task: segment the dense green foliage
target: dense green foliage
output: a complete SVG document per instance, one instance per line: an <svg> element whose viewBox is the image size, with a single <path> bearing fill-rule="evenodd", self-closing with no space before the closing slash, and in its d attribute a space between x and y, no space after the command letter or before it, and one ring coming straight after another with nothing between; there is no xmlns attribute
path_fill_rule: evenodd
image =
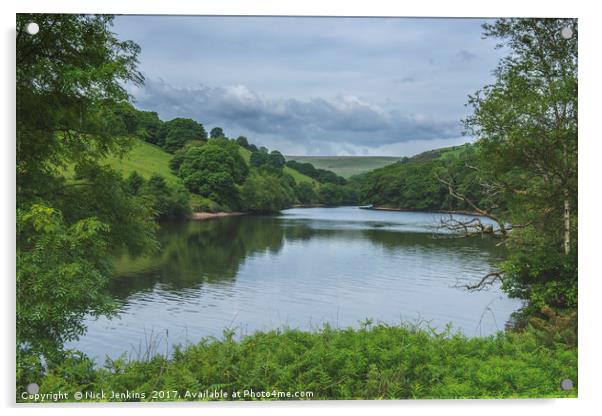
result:
<svg viewBox="0 0 602 416"><path fill-rule="evenodd" d="M182 178L185 185L190 191L213 200L232 209L237 209L240 205L238 188L235 186L243 183L248 173L248 167L238 150L239 146L225 138L212 139L205 145L188 147L182 156L182 160L178 168L178 176Z"/></svg>
<svg viewBox="0 0 602 416"><path fill-rule="evenodd" d="M420 329L379 325L372 327L367 322L362 329L332 329L327 326L316 332L291 330L260 332L235 342L233 332L226 332L222 340L207 339L184 349L177 349L169 360L159 355L144 361L109 360L105 368L97 370L89 359L74 356L52 371L42 382L41 391L130 391L145 395L144 400L152 400L150 392L154 390L176 391L178 395L170 400L196 400L185 396L186 392L224 391L228 393L250 391L312 392L308 399L381 399L554 397L576 397L578 390L562 391L559 386L562 379L569 378L577 383L577 350L558 343L543 349L533 331L518 334L501 333L494 337L468 339L461 335L436 334ZM234 400L252 400L243 396Z"/></svg>
<svg viewBox="0 0 602 416"><path fill-rule="evenodd" d="M207 135L204 129L203 125L191 119L185 118L177 118L166 122L162 125L159 131L159 136L158 144L164 147L165 150L172 153L181 148L189 141L202 141L207 139Z"/></svg>
<svg viewBox="0 0 602 416"><path fill-rule="evenodd" d="M342 177L337 175L333 172L325 169L317 169L310 163L300 163L294 160L290 160L286 162L287 166L300 172L316 180L321 183L326 183L342 185L346 184L346 180Z"/></svg>
<svg viewBox="0 0 602 416"><path fill-rule="evenodd" d="M466 166L475 163L478 150L476 146L466 145L454 148L443 149L437 152L428 152L409 158L404 158L396 163L369 172L360 178L360 198L363 203L394 208L421 210L472 210L471 206L465 202L451 196L446 185L437 180L437 175L445 173L453 177L458 189L478 204L485 197L478 185L475 171Z"/></svg>
<svg viewBox="0 0 602 416"><path fill-rule="evenodd" d="M250 150L250 146L251 146L248 141L247 137L243 136L239 136L236 140L236 143L243 148Z"/></svg>
<svg viewBox="0 0 602 416"><path fill-rule="evenodd" d="M293 190L284 177L280 177L267 173L253 172L246 180L242 187L241 193L243 210L248 212L263 213L273 213L289 207L295 200L295 195Z"/></svg>
<svg viewBox="0 0 602 416"><path fill-rule="evenodd" d="M216 138L225 137L225 135L223 129L219 127L215 127L211 129L210 134L210 138Z"/></svg>
<svg viewBox="0 0 602 416"><path fill-rule="evenodd" d="M18 15L16 49L17 75L16 85L17 109L17 328L18 380L40 370L43 358L49 368L62 360L64 342L75 339L85 330L80 320L87 314L96 315L110 312L112 305L102 291L110 276L110 255L116 249L127 249L136 254L155 248L154 225L150 220L151 209L144 200L130 197L121 176L97 162L110 154L123 154L131 142L117 134L124 125L107 115L128 99L123 82L141 83L143 78L136 70L138 45L118 40L109 29L112 16L47 15ZM30 36L24 32L25 23L36 21L44 30L43 36ZM74 176L67 180L62 173L70 167Z"/></svg>
<svg viewBox="0 0 602 416"><path fill-rule="evenodd" d="M529 299L532 311L539 311L545 304L561 310L577 308L577 89L577 21L572 19L501 19L492 24L484 24L485 36L497 39L512 52L496 68L496 82L470 97L469 104L474 111L466 121L466 126L479 140L480 151L478 165L479 180L487 185L486 194L492 196L491 201L502 200L506 204L500 209L491 204L488 209L513 226L506 244L510 249L510 258L501 266L503 288L512 295ZM568 40L562 37L561 30L568 26L574 34Z"/></svg>
<svg viewBox="0 0 602 416"><path fill-rule="evenodd" d="M309 183L305 182L300 182L295 188L295 194L297 199L300 204L309 205L318 204L319 202L318 195L313 185Z"/></svg>
<svg viewBox="0 0 602 416"><path fill-rule="evenodd" d="M290 160L285 163L287 167L303 174L317 181L321 185L316 189L312 188L308 185L303 185L303 187L295 190L298 201L302 204L319 204L329 206L352 205L357 205L360 199L358 190L359 186L359 182L354 179L349 181L331 171L324 169L317 169L310 163L300 163L294 160Z"/></svg>
<svg viewBox="0 0 602 416"><path fill-rule="evenodd" d="M285 163L285 158L279 151L275 150L269 153L266 148L262 148L262 149L251 153L250 160L251 166L276 174L281 174L283 170Z"/></svg>
<svg viewBox="0 0 602 416"><path fill-rule="evenodd" d="M137 110L129 102L121 102L114 107L113 114L116 118L117 123L123 124L118 127L120 135L130 135L138 137L147 142L153 144L157 144L161 141L160 132L163 123L156 112L144 111Z"/></svg>
<svg viewBox="0 0 602 416"><path fill-rule="evenodd" d="M182 185L178 183L171 186L163 177L156 175L151 176L147 181L135 171L126 180L129 192L133 195L138 196L147 200L147 204L151 206L155 217L161 219L168 219L181 218L187 215L190 211L190 195Z"/></svg>
<svg viewBox="0 0 602 416"><path fill-rule="evenodd" d="M358 195L355 184L351 183L344 185L339 185L330 183L326 183L319 187L317 194L319 202L324 205L328 206L357 205L358 201Z"/></svg>

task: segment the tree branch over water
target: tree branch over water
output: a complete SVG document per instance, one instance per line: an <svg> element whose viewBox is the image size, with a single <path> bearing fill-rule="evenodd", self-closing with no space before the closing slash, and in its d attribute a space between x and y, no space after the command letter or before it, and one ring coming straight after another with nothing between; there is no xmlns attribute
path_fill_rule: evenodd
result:
<svg viewBox="0 0 602 416"><path fill-rule="evenodd" d="M471 285L469 284L460 286L467 289L471 291L479 291L491 286L495 283L499 281L499 282L503 282L503 272L490 272L483 277L480 281L475 284Z"/></svg>
<svg viewBox="0 0 602 416"><path fill-rule="evenodd" d="M440 223L434 234L434 238L441 239L450 239L465 238L488 235L496 236L496 233L492 225L485 224L478 218L473 218L467 221L463 221L455 218L450 214L449 219L441 218ZM448 233L443 234L439 232L441 230L451 231L451 235Z"/></svg>
<svg viewBox="0 0 602 416"><path fill-rule="evenodd" d="M447 186L450 195L455 198L469 205L474 211L480 215L491 219L497 223L499 228L496 230L492 225L484 224L479 218L474 218L469 221L462 221L450 216L449 220L441 220L441 227L456 233L461 230L464 234L464 237L469 237L487 234L497 237L506 237L508 229L504 221L492 212L494 208L484 209L480 207L463 193L458 192L452 181L443 178L437 174L435 174L436 179L443 184Z"/></svg>

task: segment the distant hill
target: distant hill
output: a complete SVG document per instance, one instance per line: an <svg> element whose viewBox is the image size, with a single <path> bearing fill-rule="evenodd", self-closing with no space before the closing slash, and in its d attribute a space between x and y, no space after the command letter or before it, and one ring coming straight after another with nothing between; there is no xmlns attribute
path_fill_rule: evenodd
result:
<svg viewBox="0 0 602 416"><path fill-rule="evenodd" d="M440 158L445 159L455 157L459 154L471 144L463 144L463 145L434 149L409 157L371 156L305 156L285 155L286 161L293 160L302 163L311 163L316 168L326 169L346 178L386 166L402 160L414 162L419 162L428 161Z"/></svg>
<svg viewBox="0 0 602 416"><path fill-rule="evenodd" d="M388 165L396 162L402 158L398 157L376 156L299 156L287 155L285 160L294 160L301 163L311 163L317 168L329 170L337 174L346 178Z"/></svg>
<svg viewBox="0 0 602 416"><path fill-rule="evenodd" d="M434 160L438 159L447 160L459 156L464 150L468 149L471 145L467 143L466 144L455 146L435 149L426 151L408 158L400 158L413 162L422 162Z"/></svg>
<svg viewBox="0 0 602 416"><path fill-rule="evenodd" d="M442 169L452 174L457 187L472 201L476 201L477 206L484 197L478 184L474 170L469 167L478 158L478 148L474 145L466 144L464 145L430 150L411 157L403 157L398 162L370 171L361 178L360 195L360 201L364 204L371 204L377 207L408 210L417 210L472 211L472 206L465 201L461 201L450 196L448 187L436 178Z"/></svg>

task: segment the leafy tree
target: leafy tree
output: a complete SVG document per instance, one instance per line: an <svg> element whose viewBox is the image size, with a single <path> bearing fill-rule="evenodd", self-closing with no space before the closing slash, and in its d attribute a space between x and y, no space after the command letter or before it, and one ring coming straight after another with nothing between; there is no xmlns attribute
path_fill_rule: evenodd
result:
<svg viewBox="0 0 602 416"><path fill-rule="evenodd" d="M88 312L94 316L110 313L112 309L110 302L103 290L106 284L110 268L106 260L110 253L108 242L110 231L109 225L93 217L85 218L70 224L66 222L59 210L43 204L33 204L25 209L17 209L17 231L18 235L17 264L17 327L18 367L40 367L39 357L43 356L50 365L61 360L61 352L64 342L75 339L86 331L82 321ZM19 383L24 384L33 379L20 379ZM32 378L40 375L26 373Z"/></svg>
<svg viewBox="0 0 602 416"><path fill-rule="evenodd" d="M316 179L321 183L329 183L333 184L344 185L347 181L342 177L337 175L333 172L328 170L322 169L316 169Z"/></svg>
<svg viewBox="0 0 602 416"><path fill-rule="evenodd" d="M329 183L343 185L347 182L343 177L337 175L333 172L328 170L322 169L317 169L310 163L306 162L304 163L298 162L294 160L286 161L287 166L298 171L299 172L304 174L321 183Z"/></svg>
<svg viewBox="0 0 602 416"><path fill-rule="evenodd" d="M73 340L84 333L85 327L81 321L86 314L99 315L109 313L113 306L103 291L110 277L111 265L109 260L114 251L125 248L134 254L141 254L155 247L154 232L155 226L147 220L152 214L151 207L143 201L131 197L119 175L108 168L92 164L77 166L74 186L64 185L59 198L39 199L35 202L18 206L17 301L18 344L24 355L43 356L49 365L62 358L62 346L64 342Z"/></svg>
<svg viewBox="0 0 602 416"><path fill-rule="evenodd" d="M267 152L256 151L251 154L250 159L250 165L254 167L258 168L266 164L268 160L269 156Z"/></svg>
<svg viewBox="0 0 602 416"><path fill-rule="evenodd" d="M203 125L189 118L176 118L166 122L162 125L158 135L159 140L157 144L164 147L166 151L173 153L184 146L187 143L193 141L203 141L207 140L207 135Z"/></svg>
<svg viewBox="0 0 602 416"><path fill-rule="evenodd" d="M240 136L236 139L236 143L240 146L246 149L249 149L249 145L250 147L248 140L245 136Z"/></svg>
<svg viewBox="0 0 602 416"><path fill-rule="evenodd" d="M339 185L327 183L320 186L318 190L318 196L319 202L325 205L330 206L353 205L357 205L359 201L358 193L355 186L343 185Z"/></svg>
<svg viewBox="0 0 602 416"><path fill-rule="evenodd" d="M112 153L120 154L128 150L130 140L119 135L115 116L106 116L120 103L127 101L128 95L123 86L126 82L141 83L144 79L136 69L139 47L133 43L116 39L110 29L113 16L34 14L18 14L17 21L16 58L17 140L17 341L20 375L30 374L26 369L38 368L42 356L49 367L61 360L63 342L76 339L85 329L81 319L87 314L97 315L107 313L113 308L102 291L110 275L109 257L113 250L124 247L135 253L147 251L155 247L154 226L149 220L149 207L126 192L126 187L120 177L109 169L99 166L96 161ZM25 24L36 21L42 29L41 35L31 36L25 33ZM68 165L75 171L75 178L67 180L61 174Z"/></svg>
<svg viewBox="0 0 602 416"><path fill-rule="evenodd" d="M308 204L306 205L314 204L318 202L318 196L313 185L307 182L301 182L294 188L297 199L301 204Z"/></svg>
<svg viewBox="0 0 602 416"><path fill-rule="evenodd" d="M286 181L271 174L261 173L256 171L249 175L243 185L241 190L242 206L245 211L260 213L272 213L288 207L294 202L294 193Z"/></svg>
<svg viewBox="0 0 602 416"><path fill-rule="evenodd" d="M547 304L558 308L576 308L577 278L576 231L577 199L577 21L573 19L499 19L495 23L483 25L485 37L498 39L500 47L505 46L509 52L495 70L496 80L469 98L469 106L474 110L465 123L469 132L479 139L479 160L474 169L487 197L488 207L471 205L497 217L510 252L509 260L501 265L501 272L493 275L493 279L502 279L504 289L512 295L530 300L533 312ZM452 186L451 191L457 198L470 201ZM572 36L567 39L562 34L564 28L571 28ZM495 202L501 198L506 205L500 207ZM481 284L492 282L486 279Z"/></svg>
<svg viewBox="0 0 602 416"><path fill-rule="evenodd" d="M128 102L121 102L115 105L113 109L107 109L111 112L102 115L105 117L109 117L115 120L119 134L126 135L135 136L143 140L153 144L157 144L159 131L161 127L162 123L156 112L144 111L137 110L133 105Z"/></svg>
<svg viewBox="0 0 602 416"><path fill-rule="evenodd" d="M148 111L137 111L136 118L136 129L135 134L143 140L152 144L159 144L159 132L163 123L156 112Z"/></svg>
<svg viewBox="0 0 602 416"><path fill-rule="evenodd" d="M225 135L222 128L218 127L214 127L210 132L210 138L216 138L225 137Z"/></svg>
<svg viewBox="0 0 602 416"><path fill-rule="evenodd" d="M122 102L117 104L113 110L114 114L116 115L123 125L122 130L124 135L132 135L136 133L137 127L137 110L128 102Z"/></svg>
<svg viewBox="0 0 602 416"><path fill-rule="evenodd" d="M310 163L304 163L298 162L294 160L290 160L286 162L286 165L293 169L310 177L317 180L318 176L318 173L315 167Z"/></svg>
<svg viewBox="0 0 602 416"><path fill-rule="evenodd" d="M177 174L179 171L180 167L184 160L186 153L188 149L184 148L182 148L175 152L174 156L173 157L169 162L169 166L172 171Z"/></svg>
<svg viewBox="0 0 602 416"><path fill-rule="evenodd" d="M140 188L140 195L145 198L148 198L157 218L178 218L183 217L190 212L189 195L186 189L179 185L175 185L171 186L166 182L164 178L158 175L154 175Z"/></svg>
<svg viewBox="0 0 602 416"><path fill-rule="evenodd" d="M185 185L190 191L212 199L221 204L233 207L238 206L238 191L235 185L243 183L248 173L248 167L239 152L239 146L224 138L210 140L206 145L199 147L190 147L186 152L181 163L178 174L183 180Z"/></svg>
<svg viewBox="0 0 602 416"><path fill-rule="evenodd" d="M129 192L134 195L137 195L141 187L145 184L145 180L137 171L133 171L128 177L126 181L126 183L129 189Z"/></svg>
<svg viewBox="0 0 602 416"><path fill-rule="evenodd" d="M295 178L291 175L287 173L281 173L280 177L290 188L294 190L294 189L297 185Z"/></svg>
<svg viewBox="0 0 602 416"><path fill-rule="evenodd" d="M267 159L267 164L272 168L276 170L282 171L282 169L284 166L286 161L284 157L279 151L275 150L273 150L269 155Z"/></svg>
<svg viewBox="0 0 602 416"><path fill-rule="evenodd" d="M169 166L172 171L177 175L180 167L184 160L186 154L191 147L198 147L203 146L206 142L197 141L193 141L187 143L181 148L177 150L174 154L173 158L169 162Z"/></svg>
<svg viewBox="0 0 602 416"><path fill-rule="evenodd" d="M572 255L576 241L572 237L576 234L577 193L577 21L570 19L501 19L492 24L484 24L485 36L497 38L511 50L510 55L501 61L496 71L496 82L471 97L469 103L473 109L473 114L465 123L481 141L483 162L480 166L484 178L499 188L509 207L507 215L514 225L526 225L515 232L511 242L519 251L532 253L531 261L507 263L504 285L513 292L521 290L533 297L537 287L547 282L552 285L561 280L565 289L576 293L576 256ZM574 273L550 272L548 262L560 248L565 255L564 266L555 267L574 269ZM561 306L575 306L567 300L574 297L567 294L563 303L557 294L543 300ZM572 28L573 36L566 40L560 32L566 27ZM550 256L540 257L544 250Z"/></svg>
<svg viewBox="0 0 602 416"><path fill-rule="evenodd" d="M509 56L502 60L496 70L496 82L470 97L469 103L474 113L465 122L472 133L480 139L483 175L498 186L511 206L530 208L512 210L513 221L535 222L543 233L546 228L556 234L566 255L571 251L571 235L576 229L571 223L571 207L576 209L577 187L577 21L568 19L501 19L492 24L484 24L485 36L499 39L510 51ZM560 31L566 27L572 28L572 38L564 39Z"/></svg>

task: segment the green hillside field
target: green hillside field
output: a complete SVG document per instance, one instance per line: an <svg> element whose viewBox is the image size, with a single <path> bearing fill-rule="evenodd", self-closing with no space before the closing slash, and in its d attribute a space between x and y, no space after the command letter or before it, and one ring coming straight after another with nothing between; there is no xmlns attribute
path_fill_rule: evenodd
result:
<svg viewBox="0 0 602 416"><path fill-rule="evenodd" d="M126 177L135 170L146 179L150 178L154 173L164 177L170 184L181 183L181 179L170 170L169 165L172 155L156 145L150 144L140 140L135 140L130 151L122 157L111 155L105 159L106 164L122 174ZM214 202L206 198L196 194L191 194L191 203L194 211L219 211L223 209ZM286 166L283 171L294 177L297 183L304 182L314 183L317 187L319 184L311 178ZM251 152L244 148L240 147L239 150L246 163L249 164Z"/></svg>
<svg viewBox="0 0 602 416"><path fill-rule="evenodd" d="M106 158L107 164L127 177L131 172L136 171L147 179L154 174L158 174L164 177L167 181L173 183L181 180L170 170L169 165L172 155L166 152L158 146L137 140L133 144L131 151L121 158L113 155ZM318 184L313 179L289 167L285 167L284 172L294 177L297 182L307 182ZM246 163L249 164L251 152L244 148L240 147L239 150Z"/></svg>
<svg viewBox="0 0 602 416"><path fill-rule="evenodd" d="M287 160L294 160L301 163L311 163L317 168L330 170L341 176L346 178L388 165L394 163L400 159L400 157L374 156L290 156L284 156Z"/></svg>
<svg viewBox="0 0 602 416"><path fill-rule="evenodd" d="M165 178L168 182L173 183L179 182L180 178L173 174L169 167L169 162L173 156L157 146L139 140L135 140L131 150L121 158L113 154L105 159L108 165L117 171L122 173L126 177L135 170L146 179L150 178L153 174L157 174Z"/></svg>

